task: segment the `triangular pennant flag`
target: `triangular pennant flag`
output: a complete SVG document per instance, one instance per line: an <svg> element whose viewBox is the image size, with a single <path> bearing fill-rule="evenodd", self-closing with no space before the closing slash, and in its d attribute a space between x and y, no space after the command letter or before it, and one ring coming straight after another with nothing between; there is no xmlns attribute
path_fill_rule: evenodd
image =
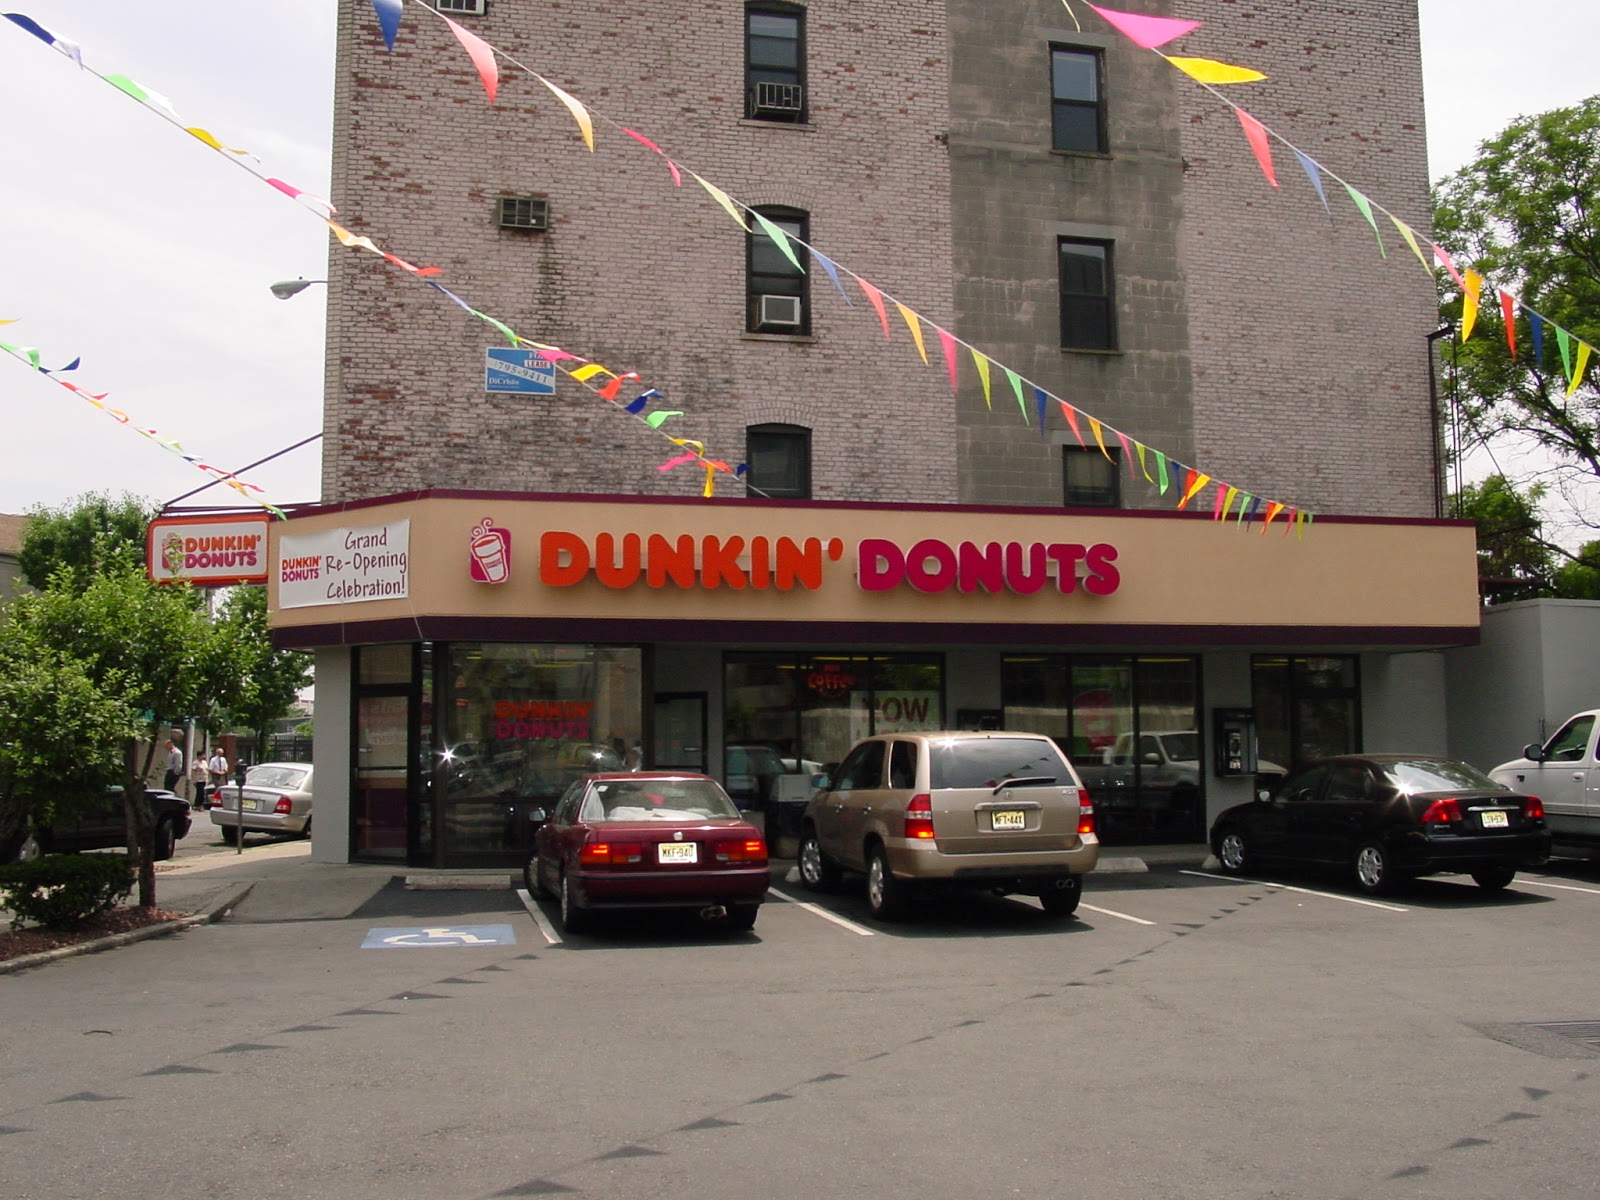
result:
<svg viewBox="0 0 1600 1200"><path fill-rule="evenodd" d="M668 419L686 414L683 410L661 410L648 414L644 419L646 424L653 429L659 429Z"/></svg>
<svg viewBox="0 0 1600 1200"><path fill-rule="evenodd" d="M1235 500L1239 495L1239 490L1235 487L1229 486L1226 491L1225 499L1222 507L1220 519L1225 521L1232 506Z"/></svg>
<svg viewBox="0 0 1600 1200"><path fill-rule="evenodd" d="M662 398L662 393L652 388L642 393L626 406L626 411L632 414L637 415L647 407L650 400Z"/></svg>
<svg viewBox="0 0 1600 1200"><path fill-rule="evenodd" d="M1205 58L1163 56L1167 61L1202 84L1223 85L1250 83L1264 80L1268 77L1262 72Z"/></svg>
<svg viewBox="0 0 1600 1200"><path fill-rule="evenodd" d="M1045 437L1047 408L1049 397L1048 393L1043 389L1036 386L1034 388L1037 419L1041 438Z"/></svg>
<svg viewBox="0 0 1600 1200"><path fill-rule="evenodd" d="M1104 456L1109 462L1115 462L1105 444L1103 433L1103 427L1097 419L1089 416L1089 421L1094 440Z"/></svg>
<svg viewBox="0 0 1600 1200"><path fill-rule="evenodd" d="M403 0L373 0L373 4L387 50L392 52L402 18Z"/></svg>
<svg viewBox="0 0 1600 1200"><path fill-rule="evenodd" d="M1246 524L1252 517L1260 501L1247 492L1240 495L1238 511L1235 524Z"/></svg>
<svg viewBox="0 0 1600 1200"><path fill-rule="evenodd" d="M1225 515L1225 503L1229 502L1231 489L1219 485L1215 499L1212 517L1213 521L1221 521Z"/></svg>
<svg viewBox="0 0 1600 1200"><path fill-rule="evenodd" d="M882 293L876 288L861 277L852 275L856 282L879 316L885 339L890 341L891 337L890 327Z"/></svg>
<svg viewBox="0 0 1600 1200"><path fill-rule="evenodd" d="M1182 509L1201 491L1211 482L1211 476L1202 474L1192 469L1188 473L1185 494L1177 508Z"/></svg>
<svg viewBox="0 0 1600 1200"><path fill-rule="evenodd" d="M705 477L702 494L704 498L713 498L715 485L714 481L718 466L714 464L706 463L705 468Z"/></svg>
<svg viewBox="0 0 1600 1200"><path fill-rule="evenodd" d="M1464 278L1454 262L1452 256L1442 247L1436 243L1432 243L1431 248L1435 258L1444 268L1459 288L1465 288Z"/></svg>
<svg viewBox="0 0 1600 1200"><path fill-rule="evenodd" d="M1122 447L1123 459L1128 469L1130 477L1137 478L1137 468L1134 461L1134 455L1128 435L1120 431L1115 431Z"/></svg>
<svg viewBox="0 0 1600 1200"><path fill-rule="evenodd" d="M519 346L520 338L508 325L489 315L474 309L472 313L481 320L495 328L505 337L510 345L514 347Z"/></svg>
<svg viewBox="0 0 1600 1200"><path fill-rule="evenodd" d="M1139 467L1145 479L1153 485L1156 480L1150 475L1147 463L1147 448L1143 443L1135 442Z"/></svg>
<svg viewBox="0 0 1600 1200"><path fill-rule="evenodd" d="M640 380L640 376L634 372L628 372L613 378L596 392L603 401L614 402L624 383L631 380L636 382Z"/></svg>
<svg viewBox="0 0 1600 1200"><path fill-rule="evenodd" d="M681 187L681 174L677 166L669 156L657 145L647 137L629 128L623 127L621 131L663 157L674 180L675 186Z"/></svg>
<svg viewBox="0 0 1600 1200"><path fill-rule="evenodd" d="M836 287L847 306L853 307L854 303L844 287L836 265L826 256L820 253L813 248L810 252L812 256L822 267Z"/></svg>
<svg viewBox="0 0 1600 1200"><path fill-rule="evenodd" d="M1165 495L1169 489L1170 483L1168 472L1168 460L1162 451L1155 451L1158 479L1158 483L1160 494Z"/></svg>
<svg viewBox="0 0 1600 1200"><path fill-rule="evenodd" d="M1499 295L1506 338L1510 356L1514 361L1517 355L1516 342L1516 327L1515 322L1516 300L1511 294L1501 289Z"/></svg>
<svg viewBox="0 0 1600 1200"><path fill-rule="evenodd" d="M1077 410L1064 401L1057 400L1060 408L1080 447L1086 446L1078 421L1078 414Z"/></svg>
<svg viewBox="0 0 1600 1200"><path fill-rule="evenodd" d="M1544 348L1543 337L1543 319L1530 308L1528 314L1533 351L1533 360L1536 367L1542 366Z"/></svg>
<svg viewBox="0 0 1600 1200"><path fill-rule="evenodd" d="M585 382L596 375L601 374L612 375L613 373L597 363L587 363L567 373L577 382Z"/></svg>
<svg viewBox="0 0 1600 1200"><path fill-rule="evenodd" d="M896 306L911 334L916 347L924 365L928 365L928 359L920 324L917 315L905 305L896 300Z"/></svg>
<svg viewBox="0 0 1600 1200"><path fill-rule="evenodd" d="M1283 536L1287 537L1293 528L1297 527L1299 514L1297 510L1292 507L1286 508L1286 523Z"/></svg>
<svg viewBox="0 0 1600 1200"><path fill-rule="evenodd" d="M1027 419L1028 411L1022 390L1022 381L1015 371L1008 368L1003 368L1023 415Z"/></svg>
<svg viewBox="0 0 1600 1200"><path fill-rule="evenodd" d="M1325 191L1321 176L1322 172L1319 164L1301 151L1296 148L1294 152L1299 163L1310 181L1330 219L1332 215Z"/></svg>
<svg viewBox="0 0 1600 1200"><path fill-rule="evenodd" d="M986 408L992 409L990 360L975 348L968 347L981 382Z"/></svg>
<svg viewBox="0 0 1600 1200"><path fill-rule="evenodd" d="M936 327L936 331L938 335L947 367L952 389L958 389L957 346L956 339L947 331L942 328Z"/></svg>
<svg viewBox="0 0 1600 1200"><path fill-rule="evenodd" d="M1201 23L1196 21L1129 13L1089 4L1090 8L1142 49L1154 49L1178 38L1199 27Z"/></svg>
<svg viewBox="0 0 1600 1200"><path fill-rule="evenodd" d="M749 232L750 228L737 207L729 196L723 190L691 171L691 175L702 187L742 228Z"/></svg>
<svg viewBox="0 0 1600 1200"><path fill-rule="evenodd" d="M468 54L478 71L490 103L495 103L499 77L498 68L493 48L487 43L449 18L441 14L441 18L449 27Z"/></svg>
<svg viewBox="0 0 1600 1200"><path fill-rule="evenodd" d="M1582 383L1590 357L1591 348L1588 343L1580 341L1577 356L1577 360L1571 375L1569 385L1566 391L1567 396L1571 397Z"/></svg>
<svg viewBox="0 0 1600 1200"><path fill-rule="evenodd" d="M805 270L795 253L789 237L786 232L757 210L751 209L749 212L767 236L793 265L804 275Z"/></svg>
<svg viewBox="0 0 1600 1200"><path fill-rule="evenodd" d="M1569 380L1573 374L1570 341L1570 335L1562 326L1552 326L1555 330L1558 348L1562 362L1564 374Z"/></svg>
<svg viewBox="0 0 1600 1200"><path fill-rule="evenodd" d="M1391 221L1396 227L1431 279L1435 277L1435 273L1426 256L1421 249L1415 231L1407 224L1392 214L1388 214Z"/></svg>
<svg viewBox="0 0 1600 1200"><path fill-rule="evenodd" d="M535 75L567 108L578 125L585 144L592 153L595 149L595 145L592 120L585 106L573 96L546 78Z"/></svg>
<svg viewBox="0 0 1600 1200"><path fill-rule="evenodd" d="M1272 521L1286 507L1282 504L1274 501L1270 503L1268 509L1265 521L1263 522L1262 535L1265 536L1266 532Z"/></svg>
<svg viewBox="0 0 1600 1200"><path fill-rule="evenodd" d="M685 453L666 462L658 466L658 471L664 473L678 466L695 461L698 456L692 453Z"/></svg>
<svg viewBox="0 0 1600 1200"><path fill-rule="evenodd" d="M1272 187L1279 188L1273 165L1269 136L1264 126L1256 119L1242 109L1234 107L1244 132L1262 170Z"/></svg>
<svg viewBox="0 0 1600 1200"><path fill-rule="evenodd" d="M1370 200L1349 184L1345 184L1346 190L1373 230L1377 238L1381 256L1387 258L1387 253L1373 211Z"/></svg>
<svg viewBox="0 0 1600 1200"><path fill-rule="evenodd" d="M101 78L131 97L141 102L149 100L149 93L129 77L121 75L108 75Z"/></svg>
<svg viewBox="0 0 1600 1200"><path fill-rule="evenodd" d="M1467 341L1470 337L1476 322L1479 310L1482 278L1477 272L1469 268L1464 273L1462 342Z"/></svg>

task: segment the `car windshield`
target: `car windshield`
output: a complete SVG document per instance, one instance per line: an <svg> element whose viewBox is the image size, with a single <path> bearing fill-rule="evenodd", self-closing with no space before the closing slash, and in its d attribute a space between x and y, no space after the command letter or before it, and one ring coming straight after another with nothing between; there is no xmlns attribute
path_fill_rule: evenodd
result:
<svg viewBox="0 0 1600 1200"><path fill-rule="evenodd" d="M1044 738L964 738L932 743L930 750L930 784L933 789L992 788L1008 780L1026 780L1040 785L1049 784L1070 785L1074 782L1054 743Z"/></svg>
<svg viewBox="0 0 1600 1200"><path fill-rule="evenodd" d="M738 818L740 814L724 791L714 781L689 779L646 779L640 780L601 781L594 784L594 797L600 801L601 814L590 816L592 806L585 804L585 814L588 819L604 821L635 821L639 820L696 821L712 818Z"/></svg>
<svg viewBox="0 0 1600 1200"><path fill-rule="evenodd" d="M1450 761L1414 760L1381 764L1382 773L1394 787L1406 794L1464 790L1479 791L1503 791L1510 790L1468 764Z"/></svg>
<svg viewBox="0 0 1600 1200"><path fill-rule="evenodd" d="M275 765L261 765L248 769L244 783L249 786L297 790L301 788L309 772L309 768Z"/></svg>

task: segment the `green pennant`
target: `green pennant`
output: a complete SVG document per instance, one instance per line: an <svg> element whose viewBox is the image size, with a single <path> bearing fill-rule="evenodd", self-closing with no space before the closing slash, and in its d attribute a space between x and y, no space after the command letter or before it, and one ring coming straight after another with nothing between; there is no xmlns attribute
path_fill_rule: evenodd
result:
<svg viewBox="0 0 1600 1200"><path fill-rule="evenodd" d="M1348 184L1345 184L1346 190L1373 230L1378 242L1381 256L1387 258L1386 249L1369 200L1362 194Z"/></svg>
<svg viewBox="0 0 1600 1200"><path fill-rule="evenodd" d="M1017 373L1005 367L1005 373L1014 393L1020 408L1025 418L1031 426L1032 420L1023 393L1021 380Z"/></svg>
<svg viewBox="0 0 1600 1200"><path fill-rule="evenodd" d="M761 228L799 272L804 274L805 270L794 251L789 237L782 229L758 211L751 208L749 211Z"/></svg>
<svg viewBox="0 0 1600 1200"><path fill-rule="evenodd" d="M1156 449L1155 454L1157 470L1159 479L1159 489L1161 494L1165 495L1169 489L1170 483L1167 467L1167 457L1160 451Z"/></svg>
<svg viewBox="0 0 1600 1200"><path fill-rule="evenodd" d="M1573 368L1571 353L1570 336L1566 330L1559 326L1554 327L1566 379L1571 380Z"/></svg>

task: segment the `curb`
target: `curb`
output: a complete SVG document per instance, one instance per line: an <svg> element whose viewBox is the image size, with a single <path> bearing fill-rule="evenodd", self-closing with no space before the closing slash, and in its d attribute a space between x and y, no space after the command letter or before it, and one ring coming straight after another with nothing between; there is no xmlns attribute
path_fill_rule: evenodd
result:
<svg viewBox="0 0 1600 1200"><path fill-rule="evenodd" d="M0 975L13 973L70 957L96 952L182 931L196 926L213 923L223 918L247 896L254 887L252 882L227 895L208 910L176 920L19 957L0 962Z"/></svg>

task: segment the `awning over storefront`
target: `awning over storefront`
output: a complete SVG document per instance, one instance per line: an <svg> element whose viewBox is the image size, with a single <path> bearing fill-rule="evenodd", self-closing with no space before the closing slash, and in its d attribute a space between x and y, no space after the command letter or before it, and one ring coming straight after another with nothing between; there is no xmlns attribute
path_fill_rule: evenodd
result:
<svg viewBox="0 0 1600 1200"><path fill-rule="evenodd" d="M1475 644L1479 625L1474 531L1471 522L1322 518L1307 528L1217 523L1200 514L1120 511L1112 515L1056 510L531 495L430 491L305 511L271 527L271 619L277 644L294 647L439 639L790 643L1265 645L1405 647Z"/></svg>

